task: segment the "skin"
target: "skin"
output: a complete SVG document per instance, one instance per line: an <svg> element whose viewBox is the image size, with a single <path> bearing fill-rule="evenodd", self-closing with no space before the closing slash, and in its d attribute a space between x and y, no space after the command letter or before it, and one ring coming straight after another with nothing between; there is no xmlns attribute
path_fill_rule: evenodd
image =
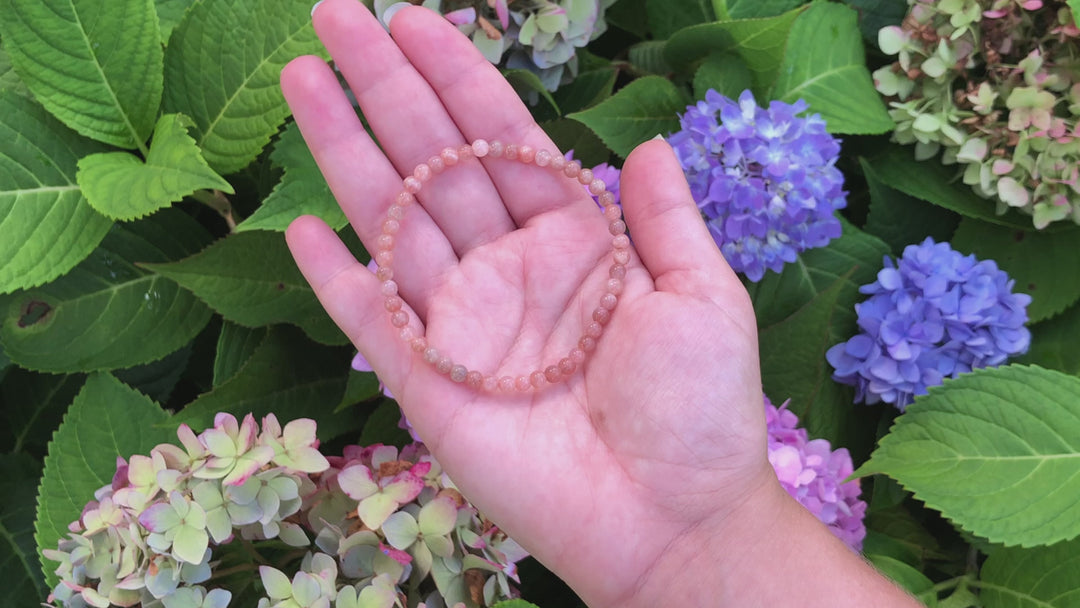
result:
<svg viewBox="0 0 1080 608"><path fill-rule="evenodd" d="M636 245L620 300L594 354L568 381L526 394L484 394L442 377L410 350L387 320L377 280L318 218L299 217L286 236L295 260L327 310L392 391L420 436L472 502L594 606L721 605L845 605L916 605L861 561L781 489L768 462L754 314L748 296L707 232L670 148L661 140L640 145L626 160L621 185L622 205ZM574 346L601 295L611 258L606 222L580 185L535 167L498 159L471 160L432 179L409 208L394 248L396 279L415 328L423 327L431 344L471 369L515 376L554 363ZM556 149L497 70L449 23L426 9L408 8L394 16L390 35L357 0L325 0L313 13L315 29L346 79L382 148L365 132L332 70L316 57L298 57L281 73L282 90L327 181L365 246L373 250L385 212L413 167L444 148L482 138Z"/></svg>

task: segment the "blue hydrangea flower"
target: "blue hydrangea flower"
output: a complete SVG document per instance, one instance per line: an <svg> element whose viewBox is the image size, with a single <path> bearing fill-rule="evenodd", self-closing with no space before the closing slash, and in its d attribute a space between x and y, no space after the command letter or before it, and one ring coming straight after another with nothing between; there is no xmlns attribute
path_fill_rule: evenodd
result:
<svg viewBox="0 0 1080 608"><path fill-rule="evenodd" d="M1012 292L1014 282L991 260L978 261L974 255L964 256L945 243L937 243L928 238L920 244L906 247L897 265L888 257L875 282L859 289L871 298L856 306L860 333L846 342L835 345L826 353L827 360L835 369L834 380L856 386L856 400L871 404L882 401L893 404L902 411L918 395L926 394L928 387L976 368L1000 365L1011 356L1027 352L1031 334L1025 326L1030 295Z"/></svg>
<svg viewBox="0 0 1080 608"><path fill-rule="evenodd" d="M668 138L684 170L695 200L706 218L710 230L731 267L757 282L768 268L779 273L785 263L794 261L799 251L822 246L841 234L841 225L833 212L846 206L843 176L835 166L840 149L839 141L825 131L825 122L819 115L797 116L808 108L803 99L791 104L772 100L767 110L758 106L750 90L742 92L737 103L710 89L704 100L690 107L680 119L682 129Z"/></svg>

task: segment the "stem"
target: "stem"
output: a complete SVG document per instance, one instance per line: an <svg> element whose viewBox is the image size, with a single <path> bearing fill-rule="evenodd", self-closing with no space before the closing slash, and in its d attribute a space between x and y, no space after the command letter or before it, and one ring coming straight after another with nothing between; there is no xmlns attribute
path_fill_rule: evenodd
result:
<svg viewBox="0 0 1080 608"><path fill-rule="evenodd" d="M248 571L255 571L257 568L255 564L243 564L220 570L215 571L211 576L209 580L213 580L220 579L233 574Z"/></svg>
<svg viewBox="0 0 1080 608"><path fill-rule="evenodd" d="M263 565L271 565L254 547L249 540L241 538L241 545L249 555L253 558L256 563Z"/></svg>
<svg viewBox="0 0 1080 608"><path fill-rule="evenodd" d="M223 192L216 190L198 190L190 196L213 209L223 217L229 229L229 233L234 233L237 224L234 218L233 210L230 202Z"/></svg>

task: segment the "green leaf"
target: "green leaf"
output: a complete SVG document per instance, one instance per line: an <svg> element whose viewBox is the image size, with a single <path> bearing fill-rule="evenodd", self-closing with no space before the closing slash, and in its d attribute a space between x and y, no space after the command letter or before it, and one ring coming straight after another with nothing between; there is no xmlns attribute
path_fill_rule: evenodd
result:
<svg viewBox="0 0 1080 608"><path fill-rule="evenodd" d="M82 195L75 178L77 159L85 154L101 151L104 147L79 137L48 115L42 107L11 91L0 92L0 234L4 235L0 240L0 294L44 284L67 272L87 256L103 239L112 222L92 209Z"/></svg>
<svg viewBox="0 0 1080 608"><path fill-rule="evenodd" d="M739 19L760 18L776 16L797 8L805 4L804 0L733 0L726 5L731 19ZM719 2L724 0L714 0L714 4Z"/></svg>
<svg viewBox="0 0 1080 608"><path fill-rule="evenodd" d="M2 47L0 47L0 93L8 91L25 96L31 96L30 92L14 70L10 57Z"/></svg>
<svg viewBox="0 0 1080 608"><path fill-rule="evenodd" d="M168 425L184 421L197 430L212 425L216 413L227 412L242 416L252 412L257 418L273 412L281 422L303 417L313 418L318 423L318 435L324 441L359 428L359 423L354 412L348 411L335 414L334 409L340 401L345 390L349 361L343 350L313 343L297 330L286 326L278 326L273 328L239 370L230 378L209 392L201 395L168 421Z"/></svg>
<svg viewBox="0 0 1080 608"><path fill-rule="evenodd" d="M537 98L543 98L557 114L561 114L558 104L536 74L526 69L507 69L502 71L503 76L523 99L530 100L529 105L535 105Z"/></svg>
<svg viewBox="0 0 1080 608"><path fill-rule="evenodd" d="M696 99L705 99L707 91L711 89L733 100L738 98L742 92L753 87L751 74L745 63L736 54L728 52L714 52L707 57L694 74L693 83L694 94Z"/></svg>
<svg viewBox="0 0 1080 608"><path fill-rule="evenodd" d="M877 413L871 408L854 404L852 390L831 380L832 369L825 360L825 351L847 335L848 327L855 322L851 307L840 305L841 296L849 289L850 277L845 276L838 279L796 312L782 321L760 330L759 337L762 378L765 393L776 405L790 398L789 409L800 417L801 423L812 437L828 439L833 445L848 447L856 460L869 448L873 439L864 430L873 427Z"/></svg>
<svg viewBox="0 0 1080 608"><path fill-rule="evenodd" d="M676 32L690 26L715 20L710 0L645 0L648 23L654 38L660 40L669 38Z"/></svg>
<svg viewBox="0 0 1080 608"><path fill-rule="evenodd" d="M84 381L83 375L69 375L61 376L42 374L18 368L9 372L0 387L0 401L7 405L0 409L0 452L24 452L43 456L52 433L59 425L65 412Z"/></svg>
<svg viewBox="0 0 1080 608"><path fill-rule="evenodd" d="M664 76L673 70L664 57L664 48L668 42L661 40L647 40L636 44L630 47L627 52L629 62L636 68L646 73Z"/></svg>
<svg viewBox="0 0 1080 608"><path fill-rule="evenodd" d="M72 404L50 444L43 477L38 490L38 505L35 526L35 537L39 554L42 548L55 548L60 538L66 536L68 524L78 519L85 504L94 498L94 491L110 483L115 472L117 455L128 459L132 454L146 454L158 444L175 440L174 425L168 424L168 415L154 402L107 374L96 374L89 377ZM54 587L58 578L52 573L56 563L41 558L48 586Z"/></svg>
<svg viewBox="0 0 1080 608"><path fill-rule="evenodd" d="M179 24L183 17L185 12L191 5L195 3L195 0L155 0L155 6L159 21L159 25L163 42L167 43L174 28Z"/></svg>
<svg viewBox="0 0 1080 608"><path fill-rule="evenodd" d="M192 122L181 114L166 114L160 118L155 128L153 140L145 162L132 154L121 152L99 153L82 158L78 164L77 180L90 205L104 215L113 219L127 221L143 217L201 189L217 189L233 194L232 186L208 167L193 139L186 133Z"/></svg>
<svg viewBox="0 0 1080 608"><path fill-rule="evenodd" d="M1027 310L1030 321L1034 323L1058 314L1080 299L1080 275L1074 272L1061 272L1062 268L1080 268L1080 249L1077 245L1080 234L1080 228L1051 232L1017 230L969 218L963 218L952 240L953 247L966 254L973 253L980 260L992 259L1015 280L1014 291L1026 293L1032 296L1032 301Z"/></svg>
<svg viewBox="0 0 1080 608"><path fill-rule="evenodd" d="M610 152L607 147L594 132L580 122L564 118L540 124L541 126L555 144L559 151L574 151L574 158L581 162L583 166L590 167L610 160Z"/></svg>
<svg viewBox="0 0 1080 608"><path fill-rule="evenodd" d="M682 93L667 79L657 76L646 76L632 82L617 92L614 96L587 110L567 116L584 124L597 134L612 151L625 158L635 146L659 134L664 135L677 129L679 124L677 113L685 110L687 102Z"/></svg>
<svg viewBox="0 0 1080 608"><path fill-rule="evenodd" d="M540 608L536 605L521 599L513 599L499 602L494 605L493 608Z"/></svg>
<svg viewBox="0 0 1080 608"><path fill-rule="evenodd" d="M925 605L932 608L937 606L937 597L933 582L918 570L903 562L887 556L865 554L866 559L881 573L895 582Z"/></svg>
<svg viewBox="0 0 1080 608"><path fill-rule="evenodd" d="M269 332L267 327L249 328L227 321L222 326L217 343L213 369L213 386L218 387L238 373L251 357L266 338Z"/></svg>
<svg viewBox="0 0 1080 608"><path fill-rule="evenodd" d="M1080 335L1080 303L1072 306L1062 313L1048 320L1036 324L1030 327L1032 335L1030 351L1026 354L1017 358L1015 362L1034 364L1073 375L1080 375L1080 341L1075 338Z"/></svg>
<svg viewBox="0 0 1080 608"><path fill-rule="evenodd" d="M892 254L899 256L907 245L920 243L928 236L939 242L949 241L959 223L959 217L946 209L936 206L887 186L881 181L872 165L863 158L859 158L869 191L870 199L869 211L864 229L889 244Z"/></svg>
<svg viewBox="0 0 1080 608"><path fill-rule="evenodd" d="M256 230L284 231L293 220L302 215L317 215L335 230L342 229L348 221L330 190L295 123L290 123L279 138L270 157L274 164L284 169L282 179L254 213L237 226L237 231Z"/></svg>
<svg viewBox="0 0 1080 608"><path fill-rule="evenodd" d="M173 280L194 293L226 319L247 327L256 327L280 323L289 323L299 326L313 339L328 344L345 344L348 340L333 323L316 298L313 291L296 266L289 252L283 235L277 232L249 231L228 236L195 255L177 262L162 264L145 264L147 268Z"/></svg>
<svg viewBox="0 0 1080 608"><path fill-rule="evenodd" d="M35 489L42 469L40 462L24 453L0 454L0 503L0 571L4 572L4 595L6 606L35 606L50 593L37 562L33 530L36 495Z"/></svg>
<svg viewBox="0 0 1080 608"><path fill-rule="evenodd" d="M909 6L906 0L844 0L844 2L859 13L859 26L864 39L869 47L877 49L878 32L884 27L901 24L908 11Z"/></svg>
<svg viewBox="0 0 1080 608"><path fill-rule="evenodd" d="M691 69L694 62L715 53L734 52L741 57L749 69L758 92L766 90L775 80L783 58L789 31L804 9L800 8L778 16L762 19L729 20L699 25L684 29L670 39L665 49L665 56L670 64L681 71Z"/></svg>
<svg viewBox="0 0 1080 608"><path fill-rule="evenodd" d="M368 445L379 443L403 447L414 441L408 432L398 426L402 416L401 410L396 402L385 398L371 413L364 425L358 441L359 445Z"/></svg>
<svg viewBox="0 0 1080 608"><path fill-rule="evenodd" d="M916 161L910 148L890 144L879 154L865 159L880 181L890 187L920 199L969 217L1008 227L1024 230L1032 229L1032 219L1012 209L1001 215L996 215L994 202L979 197L960 180L956 167L943 165L938 159ZM1052 225L1043 232L1061 230L1057 225Z"/></svg>
<svg viewBox="0 0 1080 608"><path fill-rule="evenodd" d="M1080 0L1067 0L1067 4L1070 9L1072 13L1074 26L1080 27Z"/></svg>
<svg viewBox="0 0 1080 608"><path fill-rule="evenodd" d="M239 171L255 159L290 113L278 84L280 71L289 60L306 53L327 57L312 28L309 0L205 0L194 5L174 31L165 54L165 107L167 112L180 112L194 119L196 139L209 165L224 176Z"/></svg>
<svg viewBox="0 0 1080 608"><path fill-rule="evenodd" d="M180 258L195 251L209 239L205 230L180 210L168 209L135 223L115 226L99 248L69 274L45 286L3 298L0 302L0 334L7 355L23 367L48 372L96 371L128 367L156 360L178 349L191 340L211 318L210 309L169 279L140 269L135 264L143 262L164 262Z"/></svg>
<svg viewBox="0 0 1080 608"><path fill-rule="evenodd" d="M648 37L648 16L646 8L646 0L618 0L605 11L604 18L608 25L621 29L641 39Z"/></svg>
<svg viewBox="0 0 1080 608"><path fill-rule="evenodd" d="M854 475L885 474L895 479L918 498L968 532L1002 544L1029 546L1053 543L1080 535L1080 397L1080 378L1041 368L1015 365L975 371L931 388L900 416L872 456Z"/></svg>
<svg viewBox="0 0 1080 608"><path fill-rule="evenodd" d="M613 68L607 67L599 69L581 73L570 83L561 87L553 95L561 112L568 113L584 110L597 104L610 97L619 72Z"/></svg>
<svg viewBox="0 0 1080 608"><path fill-rule="evenodd" d="M1070 608L1080 605L1080 541L1075 540L1050 546L1030 549L1012 548L997 550L989 556L983 565L977 585L981 590L980 597L985 608Z"/></svg>
<svg viewBox="0 0 1080 608"><path fill-rule="evenodd" d="M828 132L847 134L877 134L891 131L894 125L880 96L875 89L865 62L863 42L857 24L857 12L843 5L828 3L815 3L802 13L791 28L787 46L771 98L793 103L799 99L805 99L811 112L820 114L826 120Z"/></svg>
<svg viewBox="0 0 1080 608"><path fill-rule="evenodd" d="M142 148L152 129L162 95L162 48L156 12L152 0L0 0L0 33L17 73L39 101L55 116L71 128L88 137L123 148Z"/></svg>
<svg viewBox="0 0 1080 608"><path fill-rule="evenodd" d="M156 402L165 404L171 396L180 379L187 368L189 361L192 357L193 345L190 343L158 360L137 366L113 371L114 376L121 381L146 395Z"/></svg>

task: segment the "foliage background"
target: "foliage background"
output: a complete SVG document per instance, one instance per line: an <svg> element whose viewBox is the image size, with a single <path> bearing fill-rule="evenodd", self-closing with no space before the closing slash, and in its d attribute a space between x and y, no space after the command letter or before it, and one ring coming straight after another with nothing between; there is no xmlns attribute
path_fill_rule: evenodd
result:
<svg viewBox="0 0 1080 608"><path fill-rule="evenodd" d="M324 53L311 30L308 0L0 0L0 395L0 564L7 576L6 605L34 605L49 593L38 550L54 542L113 471L116 455L131 456L170 438L181 421L201 430L217 411L315 418L327 453L344 443L406 443L395 403L382 396L374 375L350 371L351 347L322 310L288 254L281 232L300 213L319 214L344 236L361 261L368 259L330 195L277 90L278 72L292 56ZM876 30L903 19L904 0L852 0L806 4L798 0L619 0L607 12L608 32L579 53L581 74L551 95L521 71L507 73L551 138L588 166L621 159L640 141L678 129L678 114L712 87L733 98L749 87L759 99L805 100L844 141L841 163L850 193L842 237L748 287L758 315L764 390L776 403L788 399L812 435L849 448L864 475L864 498L870 503L866 557L931 606L1078 606L1080 600L1080 323L1080 228L1070 224L1035 232L1028 217L997 214L936 161L916 162L910 151L889 142L891 121L869 75L887 60L876 50ZM823 353L854 333L858 286L873 281L883 259L928 236L996 262L1031 296L1032 349L1018 365L972 374L930 392L897 421L893 408L852 405L852 388L834 383ZM522 565L524 598L541 606L574 606L577 598L537 563Z"/></svg>

